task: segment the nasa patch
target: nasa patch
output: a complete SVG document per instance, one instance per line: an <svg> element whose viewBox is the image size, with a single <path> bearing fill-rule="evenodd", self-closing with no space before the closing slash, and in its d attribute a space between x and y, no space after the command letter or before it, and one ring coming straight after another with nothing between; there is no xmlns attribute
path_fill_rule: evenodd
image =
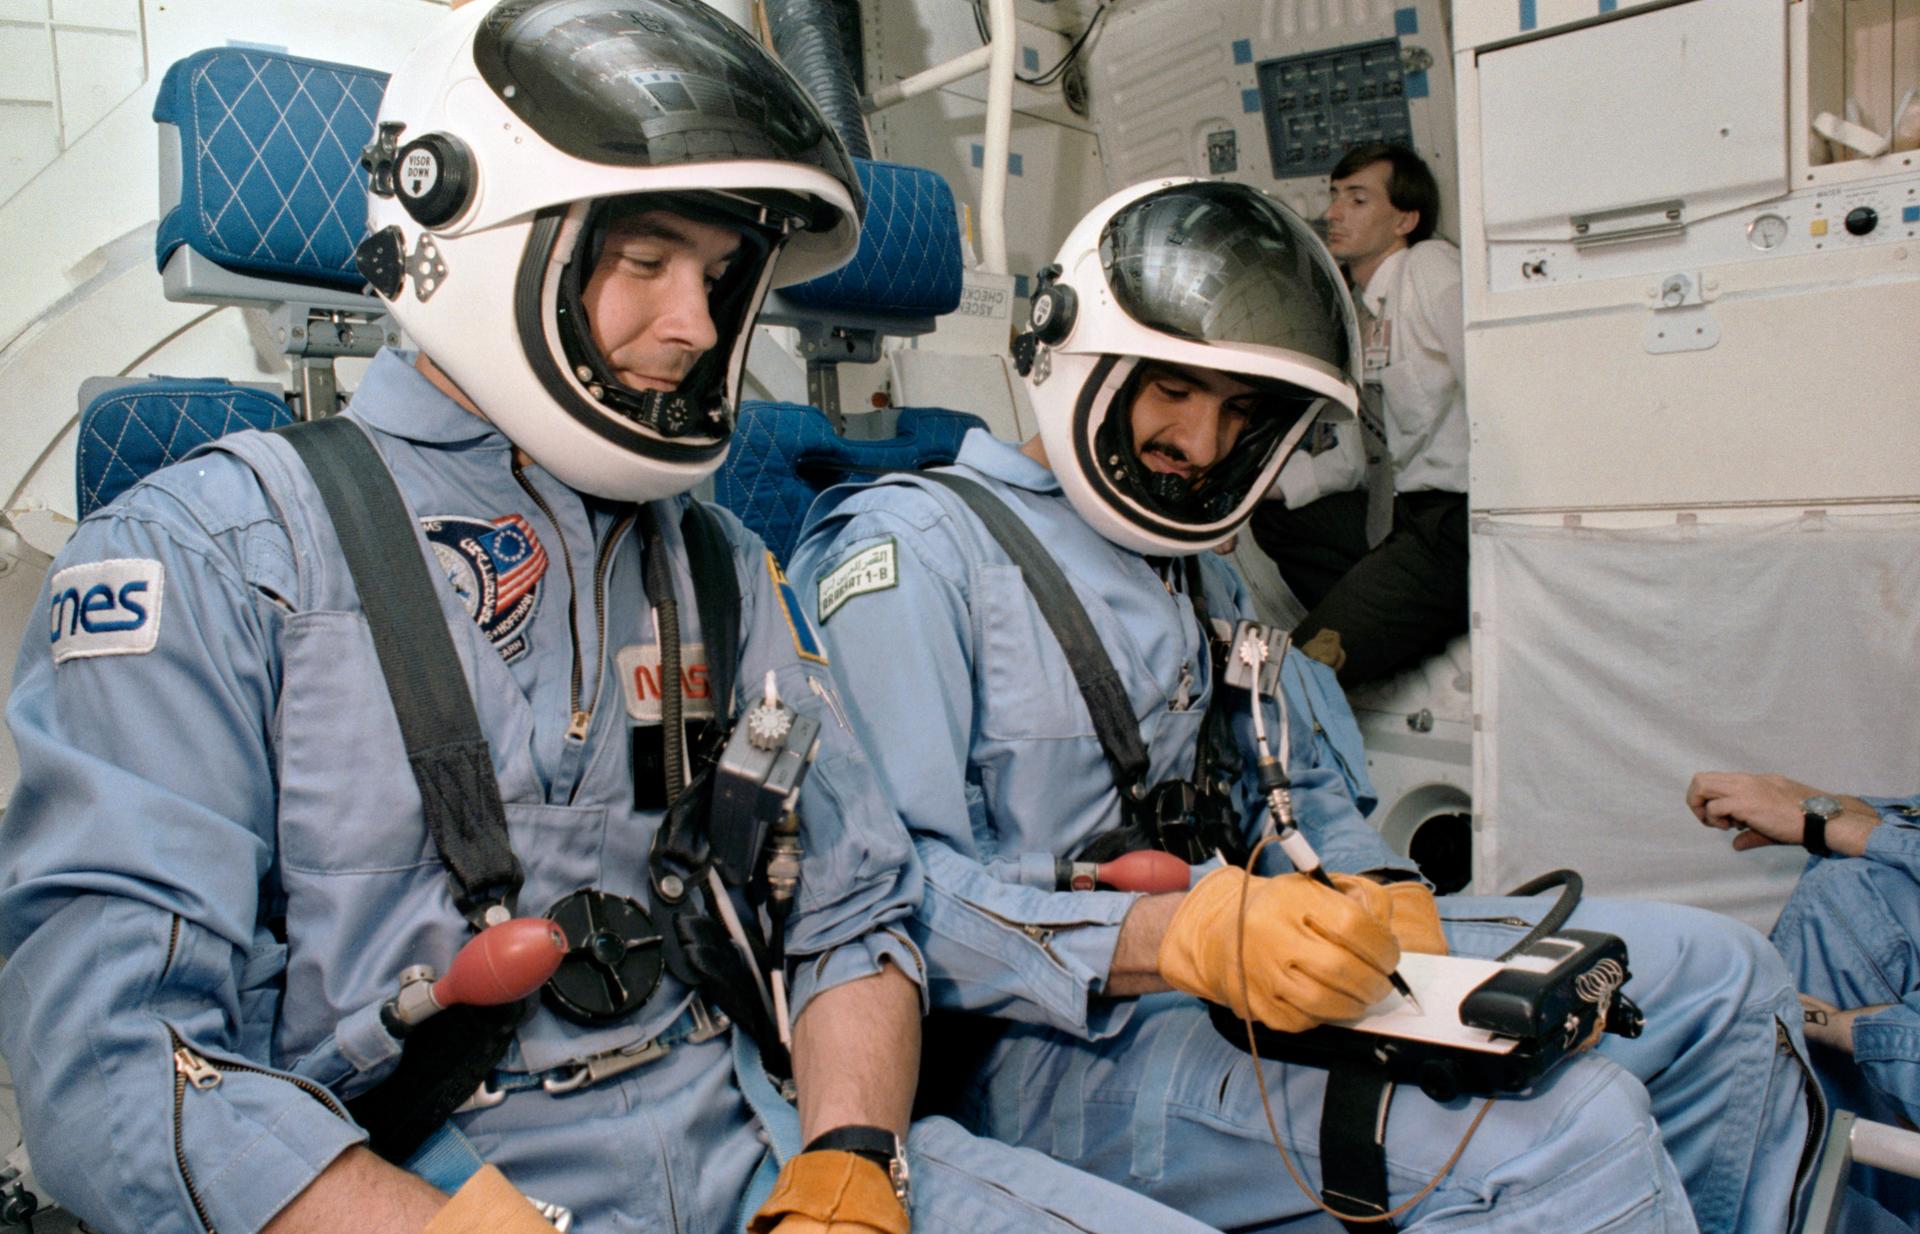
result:
<svg viewBox="0 0 1920 1234"><path fill-rule="evenodd" d="M663 708L660 648L654 644L637 644L619 648L615 656L629 716L641 725L659 725L662 720ZM681 647L681 685L683 716L688 721L710 720L716 714L712 685L703 643L690 643Z"/></svg>
<svg viewBox="0 0 1920 1234"><path fill-rule="evenodd" d="M57 664L70 659L148 653L156 646L164 586L163 563L152 559L114 559L70 567L55 574L49 585L49 630L53 660Z"/></svg>
<svg viewBox="0 0 1920 1234"><path fill-rule="evenodd" d="M548 556L525 518L515 513L490 521L458 516L435 516L421 519L421 526L440 565L463 606L505 661L512 662L527 653L526 627L537 608L540 582L548 566Z"/></svg>

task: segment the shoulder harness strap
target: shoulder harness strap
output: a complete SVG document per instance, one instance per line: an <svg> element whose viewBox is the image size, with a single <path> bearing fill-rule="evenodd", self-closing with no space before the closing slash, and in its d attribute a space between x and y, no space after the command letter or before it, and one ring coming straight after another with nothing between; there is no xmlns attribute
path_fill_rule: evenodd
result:
<svg viewBox="0 0 1920 1234"><path fill-rule="evenodd" d="M445 621L405 619L404 613L439 613L439 601L406 506L379 452L357 423L331 417L279 429L307 467L334 525L365 613L420 794L426 823L449 873L454 902L475 929L509 916L524 873L509 845L505 816L491 755ZM407 1036L401 1060L389 1078L347 1104L356 1120L370 1132L371 1148L390 1161L403 1161L470 1095L504 1055L528 1006L520 1003L488 1008L457 1006L425 1022Z"/></svg>
<svg viewBox="0 0 1920 1234"><path fill-rule="evenodd" d="M1019 569L1028 588L1069 663L1123 800L1144 797L1150 761L1128 695L1089 618L1056 561L1022 520L983 484L948 472L924 472L920 478L937 483L962 498Z"/></svg>

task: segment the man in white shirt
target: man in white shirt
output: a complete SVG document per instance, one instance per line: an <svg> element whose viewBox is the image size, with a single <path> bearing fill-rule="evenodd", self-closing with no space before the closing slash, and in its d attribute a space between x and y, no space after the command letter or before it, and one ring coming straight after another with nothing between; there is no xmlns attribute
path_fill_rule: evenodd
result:
<svg viewBox="0 0 1920 1234"><path fill-rule="evenodd" d="M1389 674L1437 650L1468 627L1466 496L1468 436L1463 384L1463 328L1459 250L1434 234L1440 195L1431 170L1406 148L1376 142L1350 150L1331 172L1331 201L1325 213L1328 248L1346 267L1360 312L1365 375L1383 426L1393 483L1390 531L1384 508L1369 520L1363 451L1357 435L1315 455L1304 450L1290 461L1252 521L1252 534L1309 612L1294 633L1303 650L1333 667L1348 688Z"/></svg>

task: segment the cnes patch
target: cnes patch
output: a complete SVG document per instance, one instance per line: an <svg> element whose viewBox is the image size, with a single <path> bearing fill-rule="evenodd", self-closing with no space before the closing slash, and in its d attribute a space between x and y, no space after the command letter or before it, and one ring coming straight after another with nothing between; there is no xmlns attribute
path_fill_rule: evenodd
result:
<svg viewBox="0 0 1920 1234"><path fill-rule="evenodd" d="M152 559L115 559L71 567L58 572L50 582L49 631L55 664L76 658L150 653L157 643L164 585L163 563Z"/></svg>

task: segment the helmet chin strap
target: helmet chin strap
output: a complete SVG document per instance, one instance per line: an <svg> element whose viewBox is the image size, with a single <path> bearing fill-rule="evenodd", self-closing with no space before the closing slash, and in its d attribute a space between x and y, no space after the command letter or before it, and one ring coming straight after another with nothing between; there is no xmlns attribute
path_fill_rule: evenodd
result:
<svg viewBox="0 0 1920 1234"><path fill-rule="evenodd" d="M1144 487L1155 501L1168 505L1174 505L1186 499L1191 494L1192 484L1184 477L1170 472L1150 472L1145 480Z"/></svg>

